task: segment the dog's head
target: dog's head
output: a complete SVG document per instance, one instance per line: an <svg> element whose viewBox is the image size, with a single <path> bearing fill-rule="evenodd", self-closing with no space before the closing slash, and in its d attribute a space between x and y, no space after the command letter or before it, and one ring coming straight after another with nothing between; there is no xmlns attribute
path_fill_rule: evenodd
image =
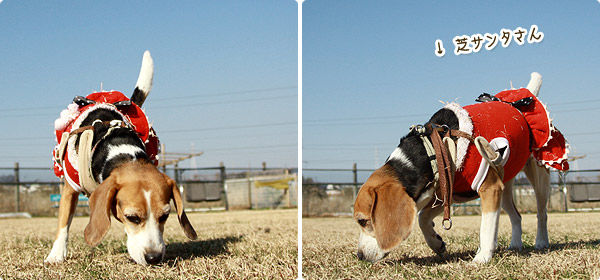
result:
<svg viewBox="0 0 600 280"><path fill-rule="evenodd" d="M354 207L354 218L361 227L361 231L358 243L358 250L357 255L359 259L375 262L383 258L396 246L408 237L412 230L416 214L416 205L414 201L406 192L405 188L399 181L395 175L392 167L386 164L373 173L361 188L357 195Z"/></svg>
<svg viewBox="0 0 600 280"><path fill-rule="evenodd" d="M85 230L85 241L92 246L96 246L104 237L110 226L110 212L118 220L124 224L127 235L127 247L130 255L138 264L156 264L163 259L165 252L165 245L163 239L164 225L169 216L171 210L170 201L173 200L176 209L180 224L188 238L196 240L196 233L189 221L184 210L181 195L174 181L157 170L151 163L136 161L117 167L111 174L92 194L89 200L90 212L90 221Z"/></svg>

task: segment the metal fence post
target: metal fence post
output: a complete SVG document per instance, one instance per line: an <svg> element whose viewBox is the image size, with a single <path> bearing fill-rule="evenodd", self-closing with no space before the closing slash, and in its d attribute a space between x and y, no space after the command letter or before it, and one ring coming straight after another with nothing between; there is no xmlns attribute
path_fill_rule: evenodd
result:
<svg viewBox="0 0 600 280"><path fill-rule="evenodd" d="M177 186L179 186L180 181L179 176L179 169L177 161L174 165L174 175L175 181Z"/></svg>
<svg viewBox="0 0 600 280"><path fill-rule="evenodd" d="M353 203L356 199L356 198L358 191L358 187L357 170L357 164L355 163L353 163L353 170L352 168L353 176L353 186L354 184L353 191Z"/></svg>
<svg viewBox="0 0 600 280"><path fill-rule="evenodd" d="M568 212L568 205L567 198L568 200L567 193L567 182L566 178L568 171L559 171L559 179L561 186L562 184L563 190L562 190L564 201L564 212Z"/></svg>
<svg viewBox="0 0 600 280"><path fill-rule="evenodd" d="M16 185L16 212L20 212L20 188L19 167L19 163L17 162L15 162L14 167L14 178Z"/></svg>
<svg viewBox="0 0 600 280"><path fill-rule="evenodd" d="M223 189L224 198L225 202L225 208L227 212L229 209L229 205L227 196L226 183L226 173L224 164L221 161L220 166L220 176L221 182Z"/></svg>
<svg viewBox="0 0 600 280"><path fill-rule="evenodd" d="M248 197L249 209L252 209L252 187L251 178L250 174L251 172L249 169L246 173L247 182L248 188Z"/></svg>

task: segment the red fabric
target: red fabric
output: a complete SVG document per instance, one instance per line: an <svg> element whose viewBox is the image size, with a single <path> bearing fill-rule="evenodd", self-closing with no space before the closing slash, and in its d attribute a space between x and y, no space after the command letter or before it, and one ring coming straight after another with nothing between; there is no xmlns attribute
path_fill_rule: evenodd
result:
<svg viewBox="0 0 600 280"><path fill-rule="evenodd" d="M159 141L153 129L149 127L148 121L142 109L133 103L129 106L116 107L127 119L140 138L146 144L146 152L153 164L158 165L157 154L158 156ZM117 102L130 100L123 93L116 91L112 91L108 92L96 92L89 95L85 98L96 101L97 104L104 103L112 104ZM67 149L64 154L64 160L65 168L69 171L69 176L75 183L79 184L79 180L78 173L68 160ZM71 131L73 123L78 119L76 118L69 123L64 129L55 131L57 143L60 143L62 137L62 133L66 131ZM55 176L60 177L64 176L64 169L55 162L54 165ZM97 106L95 104L79 107L79 115L92 107Z"/></svg>
<svg viewBox="0 0 600 280"><path fill-rule="evenodd" d="M518 89L508 90L496 94L496 97L506 102L510 102L511 103L529 97L533 97L534 101L530 104L526 106L519 107L519 109L525 117L531 129L533 139L532 148L536 149L544 146L547 142L550 135L550 128L551 122L548 117L548 113L542 103L526 88L522 88Z"/></svg>
<svg viewBox="0 0 600 280"><path fill-rule="evenodd" d="M535 158L547 165L558 170L564 171L569 170L569 165L566 159L566 141L564 137L560 131L555 128L551 133L551 137L552 137L546 146L539 149L532 151Z"/></svg>
<svg viewBox="0 0 600 280"><path fill-rule="evenodd" d="M518 174L525 164L532 152L535 159L549 167L564 171L570 169L567 160L568 145L563 135L552 124L547 111L543 104L526 88L502 91L495 96L504 102L494 101L475 104L463 107L468 113L473 124L473 137L482 136L489 141L497 137L503 137L509 141L510 153L508 161L504 167L504 182L508 181ZM468 147L466 156L462 169L458 170L455 177L455 193L472 192L471 185L477 173L482 158L472 142ZM533 98L533 102L526 106L522 106L518 109L505 102L511 103L529 97Z"/></svg>
<svg viewBox="0 0 600 280"><path fill-rule="evenodd" d="M517 175L525 164L530 154L529 149L529 130L527 122L521 113L511 105L501 102L493 101L470 105L462 107L468 112L473 124L473 137L482 136L489 141L495 138L500 137L506 138L509 142L510 148L510 154L504 170L505 172L504 179L507 181ZM470 143L467 152L462 168L455 173L454 193L461 193L472 192L471 185L476 175L482 159L474 144Z"/></svg>

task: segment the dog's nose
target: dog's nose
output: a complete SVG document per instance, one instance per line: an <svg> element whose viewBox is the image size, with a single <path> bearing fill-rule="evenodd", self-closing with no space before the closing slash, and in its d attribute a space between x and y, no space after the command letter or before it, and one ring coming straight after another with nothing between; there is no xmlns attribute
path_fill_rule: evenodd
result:
<svg viewBox="0 0 600 280"><path fill-rule="evenodd" d="M357 256L359 260L364 260L364 255L362 251L363 250L359 250L357 253Z"/></svg>
<svg viewBox="0 0 600 280"><path fill-rule="evenodd" d="M151 265L155 265L159 263L162 259L162 253L147 253L149 254L145 254L144 257L147 263Z"/></svg>

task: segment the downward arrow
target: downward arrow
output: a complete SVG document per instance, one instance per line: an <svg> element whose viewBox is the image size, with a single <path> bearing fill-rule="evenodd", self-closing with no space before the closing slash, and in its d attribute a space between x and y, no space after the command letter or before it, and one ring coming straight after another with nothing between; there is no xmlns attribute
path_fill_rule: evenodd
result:
<svg viewBox="0 0 600 280"><path fill-rule="evenodd" d="M442 41L438 39L435 43L436 43L436 50L435 55L439 57L441 57L445 55L445 49L443 47Z"/></svg>

